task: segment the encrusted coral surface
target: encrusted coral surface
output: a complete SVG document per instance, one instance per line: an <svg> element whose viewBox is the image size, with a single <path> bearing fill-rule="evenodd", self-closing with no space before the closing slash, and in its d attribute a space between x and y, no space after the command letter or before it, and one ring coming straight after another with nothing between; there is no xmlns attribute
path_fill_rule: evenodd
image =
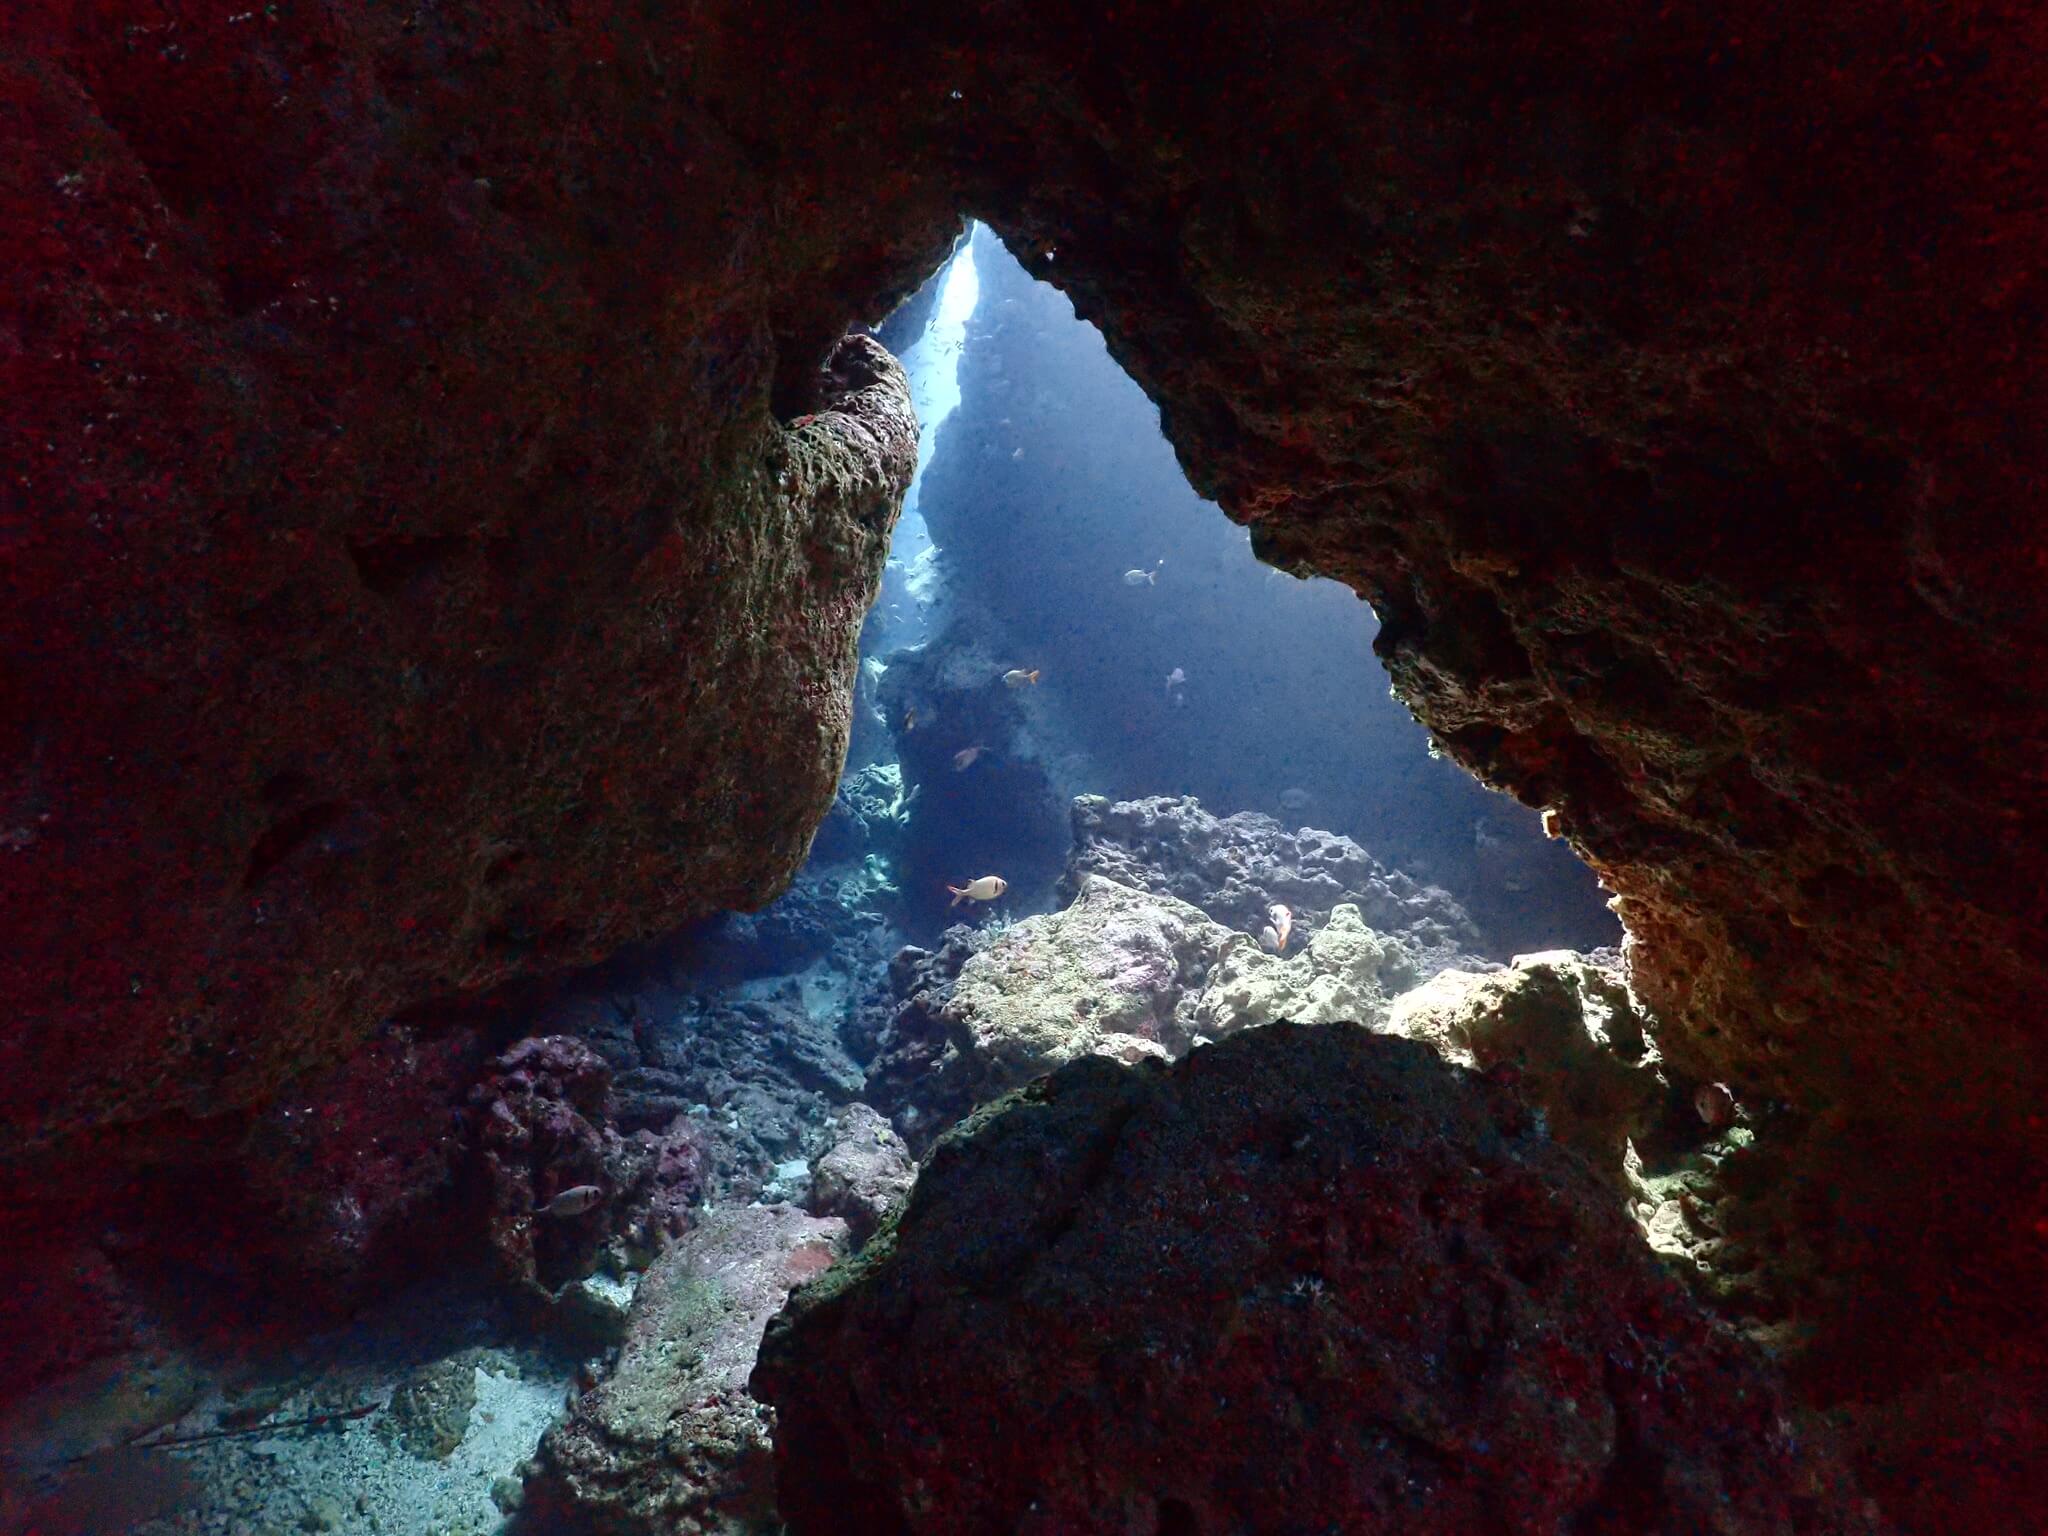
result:
<svg viewBox="0 0 2048 1536"><path fill-rule="evenodd" d="M1347 1026L1271 1026L1198 1051L1172 1068L1085 1058L971 1116L935 1148L903 1213L862 1252L801 1293L769 1329L752 1388L776 1407L781 1511L796 1534L1016 1531L1811 1532L1867 1529L1861 1510L1793 1432L1785 1397L1758 1360L1710 1323L1644 1253L1608 1189L1541 1133L1508 1093L1442 1064L1428 1048Z"/></svg>
<svg viewBox="0 0 2048 1536"><path fill-rule="evenodd" d="M687 35L607 4L565 22L542 6L404 14L348 3L242 14L35 5L12 18L0 58L0 224L8 273L0 452L0 802L0 1158L76 1168L81 1135L104 1166L124 1147L159 1156L179 1119L238 1109L351 1049L393 1007L601 955L691 916L766 901L798 867L841 764L857 634L915 456L915 427L901 370L870 340L830 346L861 304L916 281L943 245L880 149L851 141L771 175L721 122L754 44L694 24ZM830 135L834 109L814 101L805 121Z"/></svg>

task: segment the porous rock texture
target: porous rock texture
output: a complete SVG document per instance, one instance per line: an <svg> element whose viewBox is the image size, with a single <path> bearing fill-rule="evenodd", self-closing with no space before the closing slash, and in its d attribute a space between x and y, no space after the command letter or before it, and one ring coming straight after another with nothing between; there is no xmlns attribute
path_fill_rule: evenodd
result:
<svg viewBox="0 0 2048 1536"><path fill-rule="evenodd" d="M1191 903L1222 924L1255 936L1269 923L1272 905L1287 905L1295 928L1290 949L1315 930L1339 904L1349 904L1371 929L1405 939L1423 975L1469 958L1484 942L1470 917L1447 892L1386 868L1351 838L1305 826L1291 831L1263 812L1241 812L1217 818L1192 798L1158 796L1120 802L1085 794L1071 803L1073 838L1062 889L1071 897L1090 874Z"/></svg>
<svg viewBox="0 0 2048 1536"><path fill-rule="evenodd" d="M2041 118L2048 18L2011 1L1437 6L1083 7L1011 0L779 13L752 3L396 8L358 0L232 13L30 0L0 43L0 399L0 1017L0 1122L16 1228L46 1223L70 1176L229 1144L203 1122L347 1051L391 1005L598 953L629 933L772 892L829 799L857 619L910 450L900 383L867 348L845 349L820 401L816 369L844 328L915 286L971 210L1072 298L1151 395L1196 487L1249 525L1264 558L1345 580L1375 603L1394 683L1451 755L1555 818L1620 899L1634 971L1675 1069L1818 1112L1900 1211L1939 1211L1949 1241L1889 1253L1868 1284L1936 1304L1884 1392L2039 1348L2039 1317L2011 1326L2001 1298L2046 1290L2041 1182L1980 1172L2043 1167L2040 996L2048 944L2048 635Z"/></svg>
<svg viewBox="0 0 2048 1536"><path fill-rule="evenodd" d="M746 1386L764 1328L794 1287L816 1278L846 1246L846 1224L783 1206L729 1206L714 1211L645 1275L635 1296L618 1362L604 1381L579 1397L568 1419L547 1432L526 1485L525 1518L536 1531L601 1533L605 1536L767 1536L777 1528L770 1450L771 1418Z"/></svg>
<svg viewBox="0 0 2048 1536"><path fill-rule="evenodd" d="M905 1143L883 1116L866 1104L849 1104L836 1118L836 1139L814 1169L806 1207L819 1216L837 1216L846 1222L852 1242L863 1244L906 1197L916 1177L916 1166Z"/></svg>
<svg viewBox="0 0 2048 1536"><path fill-rule="evenodd" d="M882 189L890 158L849 141L784 176L760 174L714 100L732 86L707 29L646 31L609 5L564 28L527 9L417 18L349 2L329 9L183 18L132 8L29 7L0 52L0 224L9 234L0 593L0 1014L0 1158L116 1161L124 1135L158 1154L179 1120L237 1110L350 1049L393 1007L603 955L687 918L770 899L798 868L841 767L857 634L915 458L915 424L901 368L870 338L831 344L855 309L921 277L937 229ZM863 231L793 213L817 185L862 189Z"/></svg>
<svg viewBox="0 0 2048 1536"><path fill-rule="evenodd" d="M1181 1017L1183 1006L1200 993L1209 968L1225 946L1253 942L1211 921L1190 905L1140 892L1101 877L1089 877L1064 911L1021 921L1000 931L962 966L940 1014L959 1048L976 1063L993 1093L1022 1083L1082 1054L1102 1054L1126 1061L1181 1054L1191 1039Z"/></svg>
<svg viewBox="0 0 2048 1536"><path fill-rule="evenodd" d="M685 1115L676 1115L659 1134L644 1128L622 1135L607 1113L612 1073L602 1057L574 1037L555 1035L523 1039L498 1058L470 1095L488 1240L504 1276L536 1302L551 1298L567 1284L591 1273L609 1244L622 1256L651 1254L685 1231L691 1207L706 1185L709 1157L704 1129ZM591 1191L589 1198L558 1209L556 1200L575 1191Z"/></svg>
<svg viewBox="0 0 2048 1536"><path fill-rule="evenodd" d="M939 1142L901 1216L862 1252L798 1295L769 1328L752 1388L776 1408L780 1504L795 1536L823 1533L1358 1531L1821 1532L1870 1528L1827 1462L1794 1434L1785 1396L1756 1357L1705 1318L1643 1252L1609 1192L1543 1135L1513 1097L1417 1045L1346 1026L1273 1026L1200 1050L1172 1068L1085 1058L978 1112Z"/></svg>
<svg viewBox="0 0 2048 1536"><path fill-rule="evenodd" d="M1619 976L1566 951L1517 957L1512 967L1485 975L1448 970L1394 1000L1386 1015L1386 1031L1433 1044L1448 1061L1487 1070L1507 1068L1522 1099L1541 1108L1551 1135L1582 1152L1595 1170L1619 1180L1630 1141L1652 1143L1671 1098L1637 1006Z"/></svg>

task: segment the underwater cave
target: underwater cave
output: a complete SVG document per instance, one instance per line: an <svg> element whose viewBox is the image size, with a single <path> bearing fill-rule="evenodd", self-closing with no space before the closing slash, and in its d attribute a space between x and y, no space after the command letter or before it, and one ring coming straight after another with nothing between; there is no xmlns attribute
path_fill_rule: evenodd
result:
<svg viewBox="0 0 2048 1536"><path fill-rule="evenodd" d="M2042 21L2013 7L1484 7L923 5L193 9L32 7L0 49L5 484L0 540L0 1536L273 1532L1117 1533L2030 1531L2048 1522L2048 1134L2039 1111L2048 798Z"/></svg>

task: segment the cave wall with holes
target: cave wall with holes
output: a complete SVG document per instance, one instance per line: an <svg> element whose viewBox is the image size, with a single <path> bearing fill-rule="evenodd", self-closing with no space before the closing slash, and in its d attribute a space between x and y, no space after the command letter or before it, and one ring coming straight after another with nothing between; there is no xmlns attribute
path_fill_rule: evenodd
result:
<svg viewBox="0 0 2048 1536"><path fill-rule="evenodd" d="M2043 19L2021 6L1720 1L1659 17L1615 0L1562 9L1276 2L1193 25L1177 6L863 5L792 23L745 4L282 9L231 20L44 0L0 44L0 228L8 233L0 792L4 1152L45 1179L124 1150L157 1157L306 1066L342 1054L387 1010L589 956L695 913L765 899L792 870L828 791L873 540L906 459L883 404L805 423L832 338L917 283L972 211L1072 299L1152 396L1195 487L1249 525L1265 559L1343 579L1374 602L1395 684L1454 757L1554 819L1620 897L1641 985L1683 1070L1827 1118L1834 1146L1883 1132L1901 1210L1938 1198L1958 1145L1996 1168L2038 1154L2048 645L2040 419ZM1986 1192L1969 1231L2008 1235L1985 1279L1947 1281L1934 1255L1883 1277L1948 1319L1950 1361L1984 1345L1982 1294L2039 1257L2040 1188L2022 1177ZM808 433L840 433L847 478L785 482Z"/></svg>

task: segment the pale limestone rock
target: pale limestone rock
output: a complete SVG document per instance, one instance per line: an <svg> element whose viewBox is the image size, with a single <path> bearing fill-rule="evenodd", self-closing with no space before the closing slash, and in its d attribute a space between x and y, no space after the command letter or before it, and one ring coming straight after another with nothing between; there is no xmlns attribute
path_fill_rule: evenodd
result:
<svg viewBox="0 0 2048 1536"><path fill-rule="evenodd" d="M536 1529L599 1529L628 1536L764 1536L775 1529L769 1410L749 1394L747 1383L765 1328L794 1288L820 1275L848 1246L848 1227L838 1218L817 1218L786 1205L715 1208L657 1261L636 1291L619 1360L607 1378L579 1398L568 1418L545 1435L524 1492Z"/></svg>
<svg viewBox="0 0 2048 1536"><path fill-rule="evenodd" d="M1283 1020L1307 1023L1352 1022L1375 1026L1385 1018L1391 996L1416 981L1413 949L1366 926L1357 906L1346 903L1333 908L1325 925L1294 955L1275 956L1250 943L1233 943L1224 951L1203 993L1182 1008L1188 1028L1201 1038L1216 1040L1243 1028Z"/></svg>
<svg viewBox="0 0 2048 1536"><path fill-rule="evenodd" d="M1483 974L1449 970L1393 1001L1383 1029L1433 1044L1449 1061L1483 1070L1506 1064L1517 1070L1521 1094L1543 1112L1555 1139L1581 1150L1603 1175L1619 1180L1628 1138L1649 1124L1658 1111L1664 1088L1641 1016L1619 977L1568 950L1518 956L1507 970Z"/></svg>
<svg viewBox="0 0 2048 1536"><path fill-rule="evenodd" d="M1089 875L1067 910L1018 922L964 964L940 1016L960 1049L979 1062L995 1087L1021 1083L1085 1054L1105 1055L1129 1063L1148 1057L1167 1059L1183 1053L1190 1041L1178 1012L1184 996L1201 989L1216 958L1232 947L1257 948L1249 938L1221 926L1190 905Z"/></svg>

